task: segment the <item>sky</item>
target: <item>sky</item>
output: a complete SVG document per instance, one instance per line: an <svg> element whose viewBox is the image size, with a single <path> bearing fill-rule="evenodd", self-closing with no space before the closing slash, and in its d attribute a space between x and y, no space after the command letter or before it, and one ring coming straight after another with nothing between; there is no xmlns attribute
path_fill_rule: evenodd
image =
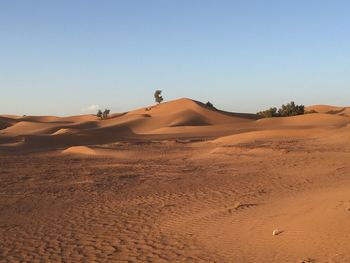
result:
<svg viewBox="0 0 350 263"><path fill-rule="evenodd" d="M98 108L109 108L114 112L122 112L154 104L154 90L162 89L165 101L185 97L205 102L210 100L217 108L238 112L253 112L292 101L302 105L323 104L350 106L350 1L345 0L135 0L0 0L0 114L53 115L61 116L96 112Z"/></svg>

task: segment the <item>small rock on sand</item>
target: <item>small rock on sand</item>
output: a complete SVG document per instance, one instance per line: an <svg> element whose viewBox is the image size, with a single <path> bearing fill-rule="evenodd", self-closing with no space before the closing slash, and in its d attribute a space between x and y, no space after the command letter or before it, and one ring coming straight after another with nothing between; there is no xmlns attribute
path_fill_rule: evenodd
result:
<svg viewBox="0 0 350 263"><path fill-rule="evenodd" d="M275 236L280 234L284 231L278 230L280 229L275 229L274 231L273 229L272 235Z"/></svg>

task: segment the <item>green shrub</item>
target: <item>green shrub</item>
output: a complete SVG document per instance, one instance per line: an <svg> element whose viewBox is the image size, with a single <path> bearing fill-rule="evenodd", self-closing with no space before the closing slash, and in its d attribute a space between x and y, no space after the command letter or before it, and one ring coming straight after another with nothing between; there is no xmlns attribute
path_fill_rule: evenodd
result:
<svg viewBox="0 0 350 263"><path fill-rule="evenodd" d="M105 109L103 113L101 110L97 111L99 112L95 115L102 120L104 119L108 119L110 112L110 110L109 109Z"/></svg>
<svg viewBox="0 0 350 263"><path fill-rule="evenodd" d="M279 116L277 110L278 109L274 107L272 108L271 108L267 110L258 112L257 115L258 115L264 118L274 117L278 117Z"/></svg>
<svg viewBox="0 0 350 263"><path fill-rule="evenodd" d="M99 112L95 115L99 118L102 119L103 117L103 112L100 110L97 111Z"/></svg>
<svg viewBox="0 0 350 263"><path fill-rule="evenodd" d="M277 111L277 108L275 107L269 109L264 111L259 112L256 114L264 118L277 117L284 117L300 115L305 114L305 112L304 105L296 105L293 101L285 105L282 105Z"/></svg>
<svg viewBox="0 0 350 263"><path fill-rule="evenodd" d="M107 119L108 118L110 113L110 109L105 109L105 111L103 113L103 119Z"/></svg>
<svg viewBox="0 0 350 263"><path fill-rule="evenodd" d="M163 101L163 97L161 95L162 91L160 90L156 90L154 94L155 101L159 104Z"/></svg>
<svg viewBox="0 0 350 263"><path fill-rule="evenodd" d="M297 105L292 101L286 105L282 105L282 109L281 107L278 111L279 115L283 117L288 116L290 116L303 115L305 110L304 109L304 105Z"/></svg>
<svg viewBox="0 0 350 263"><path fill-rule="evenodd" d="M209 101L206 103L206 107L207 106L211 108L216 110L216 109L213 104Z"/></svg>

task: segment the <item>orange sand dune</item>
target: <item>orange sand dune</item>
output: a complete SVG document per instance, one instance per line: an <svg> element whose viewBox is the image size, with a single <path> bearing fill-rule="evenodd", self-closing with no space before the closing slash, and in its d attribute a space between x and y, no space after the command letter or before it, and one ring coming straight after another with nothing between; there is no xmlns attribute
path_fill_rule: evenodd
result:
<svg viewBox="0 0 350 263"><path fill-rule="evenodd" d="M289 117L275 118L269 118L258 120L257 123L259 126L266 127L275 127L280 126L293 128L292 127L300 128L303 127L313 128L311 127L323 127L327 126L332 127L342 127L350 123L350 119L348 117L328 114L318 113L313 114L308 114L296 116Z"/></svg>
<svg viewBox="0 0 350 263"><path fill-rule="evenodd" d="M11 126L13 124L10 122L5 120L1 120L0 118L0 130L2 130L7 128Z"/></svg>
<svg viewBox="0 0 350 263"><path fill-rule="evenodd" d="M84 146L73 146L68 148L63 151L62 152L62 153L67 154L72 154L89 155L95 155L96 153L96 151L88 147Z"/></svg>
<svg viewBox="0 0 350 263"><path fill-rule="evenodd" d="M309 106L304 109L307 111L314 111L318 113L336 114L337 115L343 116L350 117L350 107L342 107L326 105L312 105L314 106Z"/></svg>
<svg viewBox="0 0 350 263"><path fill-rule="evenodd" d="M344 109L344 107L333 106L329 105L311 105L313 106L309 106L305 107L305 110L308 111L315 111L319 113L334 113L340 111Z"/></svg>
<svg viewBox="0 0 350 263"><path fill-rule="evenodd" d="M24 137L23 144L20 144L22 148L51 148L64 147L75 144L74 142L84 145L100 143L115 142L131 138L138 139L156 138L158 136L163 138L200 136L201 137L215 137L223 134L227 134L235 130L240 130L242 126L252 124L258 117L253 114L244 114L230 113L216 110L208 107L204 104L188 99L181 99L154 106L150 108L143 108L123 114L112 114L110 118L106 120L99 120L96 116L90 115L77 116L60 118L53 116L26 116L13 119L9 118L5 119L11 121L11 126L3 120L0 136L5 138Z"/></svg>
<svg viewBox="0 0 350 263"><path fill-rule="evenodd" d="M16 119L19 121L37 122L43 122L43 123L59 121L60 119L60 117L52 116L24 116Z"/></svg>
<svg viewBox="0 0 350 263"><path fill-rule="evenodd" d="M112 114L108 120L99 120L95 115L87 115L67 117L43 116L28 116L11 118L10 116L3 116L0 120L0 148L16 150L20 149L61 148L76 145L90 145L104 143L109 143L132 139L156 139L196 137L205 138L214 138L249 132L269 130L278 130L278 133L288 135L288 130L294 129L329 129L340 128L349 124L350 120L347 116L348 108L343 108L320 105L308 108L328 113L320 113L284 118L259 119L257 115L251 114L231 113L213 109L200 102L184 98L120 114ZM10 146L7 143L16 141L21 143Z"/></svg>

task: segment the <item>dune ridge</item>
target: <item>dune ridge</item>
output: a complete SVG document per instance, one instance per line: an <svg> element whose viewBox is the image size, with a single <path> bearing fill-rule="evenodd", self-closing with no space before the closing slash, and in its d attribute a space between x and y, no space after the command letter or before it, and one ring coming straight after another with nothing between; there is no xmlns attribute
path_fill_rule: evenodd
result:
<svg viewBox="0 0 350 263"><path fill-rule="evenodd" d="M41 148L55 148L72 146L76 143L83 145L87 145L99 143L108 143L133 138L146 139L161 136L164 138L175 136L176 137L180 136L184 137L196 134L206 136L210 135L214 137L219 129L214 127L218 125L236 126L245 123L253 122L258 117L252 114L239 114L217 111L208 107L204 104L188 99L180 99L149 107L151 108L143 108L125 113L113 114L106 120L100 120L95 116L91 115L87 115L67 117L43 116L3 117L0 121L1 128L0 137L5 138L7 142L12 138L20 138L24 142L13 147L16 150L30 148L30 149ZM191 132L186 132L185 128L181 134L176 129L180 127L192 127ZM9 149L12 147L6 146L2 149Z"/></svg>
<svg viewBox="0 0 350 263"><path fill-rule="evenodd" d="M320 112L306 115L284 118L261 119L256 114L233 113L217 110L197 101L184 98L119 114L112 114L108 120L99 120L95 115L85 115L68 117L44 116L0 116L0 150L41 149L52 149L73 146L77 143L81 145L90 145L102 143L111 143L131 139L139 139L143 140L152 139L183 138L190 137L215 138L237 134L244 132L250 132L268 130L277 130L284 133L288 136L288 130L297 129L340 128L349 124L349 108L318 105L307 107L307 110L312 110ZM7 144L14 141L22 141L12 145Z"/></svg>
<svg viewBox="0 0 350 263"><path fill-rule="evenodd" d="M337 115L343 116L350 117L350 107L343 107L327 105L313 105L305 108L305 110L310 112L311 111L318 113L332 114Z"/></svg>

